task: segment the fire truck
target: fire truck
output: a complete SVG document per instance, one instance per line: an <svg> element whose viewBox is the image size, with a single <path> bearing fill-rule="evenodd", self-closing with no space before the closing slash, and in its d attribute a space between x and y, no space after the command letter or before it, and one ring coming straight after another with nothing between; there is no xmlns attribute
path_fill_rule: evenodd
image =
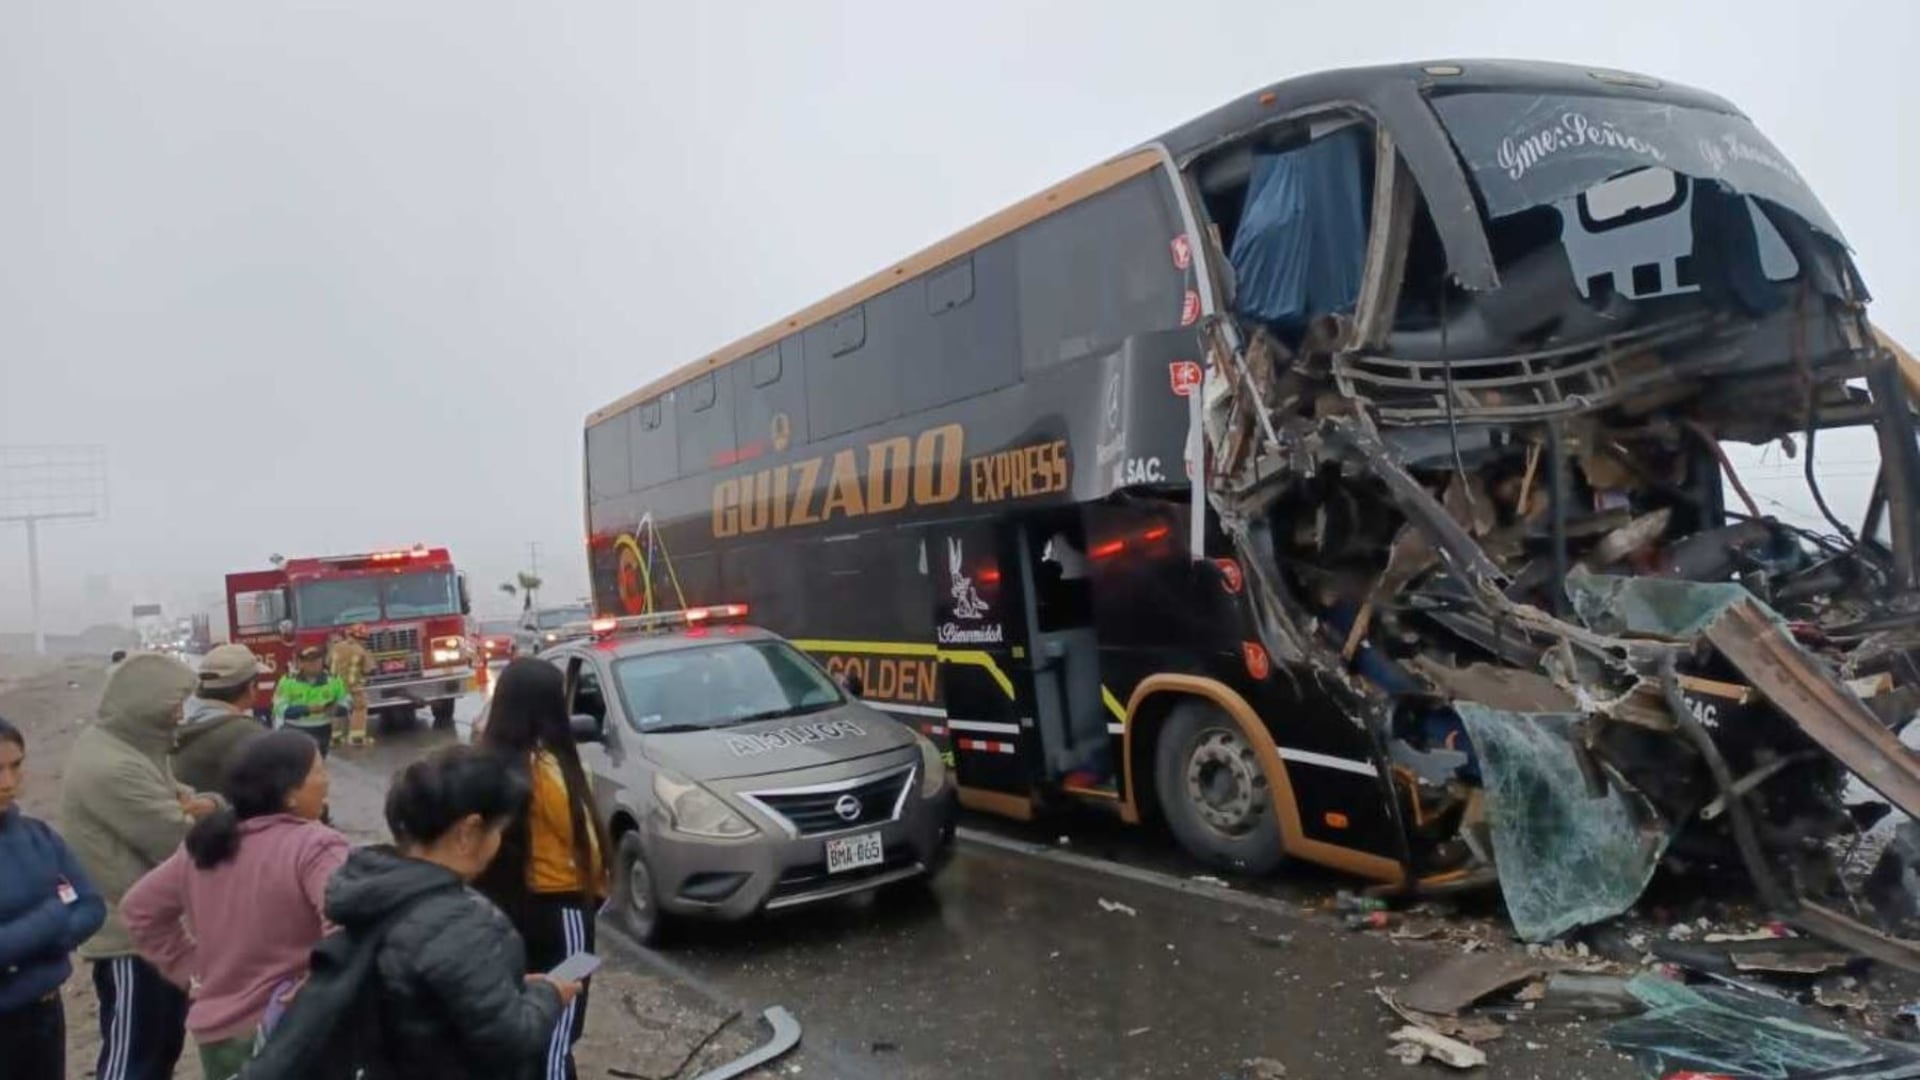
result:
<svg viewBox="0 0 1920 1080"><path fill-rule="evenodd" d="M430 707L436 727L451 727L456 700L469 688L473 673L472 653L464 629L471 603L465 576L456 570L447 549L418 546L409 549L309 558L277 559L274 569L231 573L226 578L230 640L249 646L268 670L255 683L255 710L264 717L269 710L278 680L291 669L296 652L309 645L327 646L332 636L364 627L364 643L372 658L366 690L369 710L389 727L410 722L419 708Z"/></svg>

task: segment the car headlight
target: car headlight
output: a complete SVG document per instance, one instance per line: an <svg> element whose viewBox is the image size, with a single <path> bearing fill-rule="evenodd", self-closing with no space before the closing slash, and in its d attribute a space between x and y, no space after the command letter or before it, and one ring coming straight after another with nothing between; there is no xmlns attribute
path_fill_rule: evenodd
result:
<svg viewBox="0 0 1920 1080"><path fill-rule="evenodd" d="M914 731L914 738L920 752L922 767L921 797L932 797L938 794L947 782L948 767L938 747L928 737Z"/></svg>
<svg viewBox="0 0 1920 1080"><path fill-rule="evenodd" d="M753 824L709 791L697 784L674 777L662 772L655 772L653 782L654 792L675 830L692 835L712 838L733 839L753 835L758 831Z"/></svg>

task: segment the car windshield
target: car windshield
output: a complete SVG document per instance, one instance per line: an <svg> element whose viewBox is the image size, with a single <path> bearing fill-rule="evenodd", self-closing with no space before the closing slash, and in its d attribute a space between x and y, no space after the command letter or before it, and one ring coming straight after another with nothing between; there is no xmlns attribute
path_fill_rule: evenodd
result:
<svg viewBox="0 0 1920 1080"><path fill-rule="evenodd" d="M845 700L838 686L810 660L782 641L724 643L630 657L614 664L616 682L633 724L642 731L669 726L719 727L756 720L805 714L837 706Z"/></svg>
<svg viewBox="0 0 1920 1080"><path fill-rule="evenodd" d="M538 629L545 630L556 629L569 624L589 621L591 616L587 608L583 607L550 608L535 612L535 624Z"/></svg>

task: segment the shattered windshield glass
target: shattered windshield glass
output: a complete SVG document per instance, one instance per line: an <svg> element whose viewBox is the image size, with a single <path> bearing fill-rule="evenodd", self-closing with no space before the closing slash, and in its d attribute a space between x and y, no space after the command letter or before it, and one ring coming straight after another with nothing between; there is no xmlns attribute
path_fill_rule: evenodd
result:
<svg viewBox="0 0 1920 1080"><path fill-rule="evenodd" d="M1718 181L1735 191L1783 205L1829 236L1845 241L1837 225L1785 156L1745 117L1631 98L1505 93L1467 93L1434 98L1433 105L1477 183L1490 215L1496 218L1577 195L1601 181L1630 170L1658 166L1696 178Z"/></svg>

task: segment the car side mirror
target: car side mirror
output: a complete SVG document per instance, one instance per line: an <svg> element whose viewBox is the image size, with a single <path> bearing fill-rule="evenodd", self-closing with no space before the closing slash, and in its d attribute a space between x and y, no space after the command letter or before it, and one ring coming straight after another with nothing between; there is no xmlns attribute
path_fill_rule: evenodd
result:
<svg viewBox="0 0 1920 1080"><path fill-rule="evenodd" d="M604 742L605 735L602 721L588 714L574 714L571 718L571 730L576 742L587 743Z"/></svg>

